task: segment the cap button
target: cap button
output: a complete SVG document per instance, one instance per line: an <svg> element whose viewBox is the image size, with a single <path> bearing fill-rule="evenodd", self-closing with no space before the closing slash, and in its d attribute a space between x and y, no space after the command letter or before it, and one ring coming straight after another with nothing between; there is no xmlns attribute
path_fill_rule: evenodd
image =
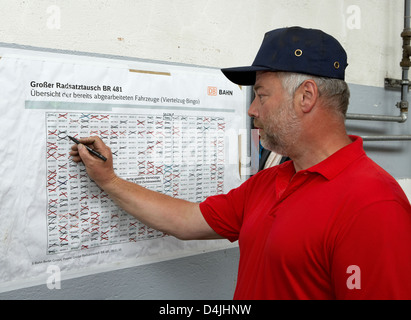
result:
<svg viewBox="0 0 411 320"><path fill-rule="evenodd" d="M303 53L301 49L297 49L296 51L295 49L295 56L300 57Z"/></svg>

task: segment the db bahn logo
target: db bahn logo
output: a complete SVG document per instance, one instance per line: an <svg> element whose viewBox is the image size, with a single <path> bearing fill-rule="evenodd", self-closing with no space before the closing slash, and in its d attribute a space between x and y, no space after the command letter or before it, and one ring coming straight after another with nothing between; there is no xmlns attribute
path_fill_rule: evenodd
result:
<svg viewBox="0 0 411 320"><path fill-rule="evenodd" d="M233 91L231 90L220 90L216 87L208 86L207 89L207 94L210 96L226 95L233 96Z"/></svg>
<svg viewBox="0 0 411 320"><path fill-rule="evenodd" d="M211 96L216 96L218 95L218 91L217 87L213 87L209 86L207 90L208 90L208 95Z"/></svg>

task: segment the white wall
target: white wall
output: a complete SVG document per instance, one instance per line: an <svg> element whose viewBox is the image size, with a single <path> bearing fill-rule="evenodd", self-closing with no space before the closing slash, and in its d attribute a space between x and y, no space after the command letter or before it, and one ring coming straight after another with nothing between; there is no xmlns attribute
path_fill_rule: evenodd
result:
<svg viewBox="0 0 411 320"><path fill-rule="evenodd" d="M398 179L399 184L400 184L407 196L410 202L411 202L411 179Z"/></svg>
<svg viewBox="0 0 411 320"><path fill-rule="evenodd" d="M333 35L342 42L350 57L346 80L351 83L375 86L383 86L384 76L400 77L401 43L400 34L403 28L403 0L200 0L69 0L0 0L2 11L0 22L0 42L15 43L56 49L75 50L219 67L246 65L251 63L266 31L280 27L296 25L321 29Z"/></svg>

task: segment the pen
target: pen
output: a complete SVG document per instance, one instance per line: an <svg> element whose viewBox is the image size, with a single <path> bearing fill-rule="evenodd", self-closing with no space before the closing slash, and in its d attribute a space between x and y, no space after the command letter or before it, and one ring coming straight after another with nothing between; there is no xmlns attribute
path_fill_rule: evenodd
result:
<svg viewBox="0 0 411 320"><path fill-rule="evenodd" d="M108 160L106 159L108 158L106 158L102 155L96 151L86 145L84 145L90 153L91 153L104 161ZM80 141L73 137L69 136L66 136L70 139L75 143L78 144L80 144Z"/></svg>

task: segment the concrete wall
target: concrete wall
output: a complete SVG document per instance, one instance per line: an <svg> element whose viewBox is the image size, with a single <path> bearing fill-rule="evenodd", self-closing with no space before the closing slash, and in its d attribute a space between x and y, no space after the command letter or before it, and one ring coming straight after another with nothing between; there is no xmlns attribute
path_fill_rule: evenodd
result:
<svg viewBox="0 0 411 320"><path fill-rule="evenodd" d="M400 99L398 92L385 90L383 86L385 77L401 79L401 70L399 64L402 54L400 34L403 28L403 0L175 0L171 1L157 0L69 0L0 0L1 13L0 26L0 42L56 49L114 55L218 67L246 65L251 63L266 31L280 27L296 25L322 29L338 38L346 49L349 57L347 76L352 92L350 112L357 113L400 114L395 105ZM237 248L175 260L89 276L63 282L61 291L49 291L45 285L0 294L0 299L49 299L53 298L126 299L231 299L234 288L238 256ZM410 142L366 143L366 149L370 156L398 179L410 196L411 192L411 179ZM411 120L404 124L390 123L369 123L358 121L347 121L348 131L354 134L411 134Z"/></svg>

